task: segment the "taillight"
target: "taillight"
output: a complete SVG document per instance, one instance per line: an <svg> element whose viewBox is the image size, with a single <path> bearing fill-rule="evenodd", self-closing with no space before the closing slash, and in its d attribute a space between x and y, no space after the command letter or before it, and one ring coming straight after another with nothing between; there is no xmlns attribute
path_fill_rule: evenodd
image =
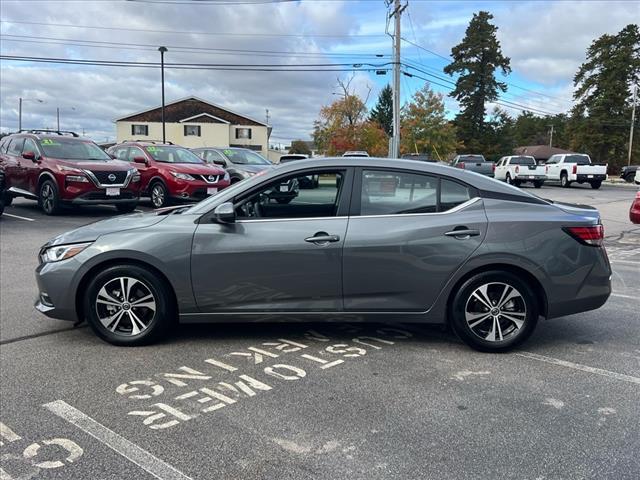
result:
<svg viewBox="0 0 640 480"><path fill-rule="evenodd" d="M518 174L519 172L519 166L516 166L515 169L515 173Z"/></svg>
<svg viewBox="0 0 640 480"><path fill-rule="evenodd" d="M492 163L492 171L495 172L496 168L496 164L494 163Z"/></svg>
<svg viewBox="0 0 640 480"><path fill-rule="evenodd" d="M582 244L593 246L601 246L604 239L604 229L603 225L599 224L598 225L583 227L564 227L563 230Z"/></svg>
<svg viewBox="0 0 640 480"><path fill-rule="evenodd" d="M572 173L575 174L577 174L577 164L574 164L573 167Z"/></svg>

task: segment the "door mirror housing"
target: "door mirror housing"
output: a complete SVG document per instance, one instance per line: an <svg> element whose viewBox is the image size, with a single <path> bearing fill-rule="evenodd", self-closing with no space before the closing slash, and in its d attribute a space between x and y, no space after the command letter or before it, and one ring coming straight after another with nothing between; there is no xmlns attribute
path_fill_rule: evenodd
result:
<svg viewBox="0 0 640 480"><path fill-rule="evenodd" d="M148 163L147 159L145 157L141 156L137 156L133 158L134 163L135 163L147 165Z"/></svg>
<svg viewBox="0 0 640 480"><path fill-rule="evenodd" d="M214 164L222 167L226 167L226 162L224 160L218 159L214 159L213 162Z"/></svg>
<svg viewBox="0 0 640 480"><path fill-rule="evenodd" d="M214 210L214 221L217 223L234 223L236 219L235 206L230 202L226 202L217 206Z"/></svg>
<svg viewBox="0 0 640 480"><path fill-rule="evenodd" d="M27 152L22 153L22 157L25 159L31 160L35 162L37 159L35 152L31 151L27 151Z"/></svg>

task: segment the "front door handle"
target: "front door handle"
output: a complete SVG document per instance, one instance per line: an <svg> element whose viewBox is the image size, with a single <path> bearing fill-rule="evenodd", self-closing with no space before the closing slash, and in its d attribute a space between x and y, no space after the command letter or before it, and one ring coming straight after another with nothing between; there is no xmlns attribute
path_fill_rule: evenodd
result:
<svg viewBox="0 0 640 480"><path fill-rule="evenodd" d="M445 236L454 237L458 239L465 239L469 238L473 236L480 236L480 230L462 228L460 229L455 229L444 234Z"/></svg>
<svg viewBox="0 0 640 480"><path fill-rule="evenodd" d="M305 242L313 243L321 245L322 244L326 244L332 242L336 242L340 241L340 237L337 235L330 235L325 232L317 232L314 236L305 238Z"/></svg>

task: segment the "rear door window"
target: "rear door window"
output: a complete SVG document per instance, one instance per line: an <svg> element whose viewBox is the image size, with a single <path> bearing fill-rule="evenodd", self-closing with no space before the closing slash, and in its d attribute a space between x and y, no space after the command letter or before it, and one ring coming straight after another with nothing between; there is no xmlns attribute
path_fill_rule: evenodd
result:
<svg viewBox="0 0 640 480"><path fill-rule="evenodd" d="M445 179L442 179L440 186L440 211L446 211L456 207L466 202L471 199L469 188L457 182Z"/></svg>

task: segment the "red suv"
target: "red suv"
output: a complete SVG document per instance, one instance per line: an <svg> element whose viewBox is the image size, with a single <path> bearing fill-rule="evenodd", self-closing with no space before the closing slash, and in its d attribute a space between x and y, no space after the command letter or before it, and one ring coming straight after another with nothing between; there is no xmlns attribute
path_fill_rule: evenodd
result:
<svg viewBox="0 0 640 480"><path fill-rule="evenodd" d="M175 201L199 201L229 186L230 182L229 174L222 168L207 164L188 149L168 143L149 141L133 141L120 143L107 150L114 158L134 163L141 175L141 193L150 197L155 208L163 207Z"/></svg>
<svg viewBox="0 0 640 480"><path fill-rule="evenodd" d="M24 197L36 200L47 215L55 215L64 204L76 205L113 204L121 212L132 212L139 202L140 176L137 170L128 163L114 160L91 140L79 137L76 133L45 130L29 130L3 137L0 143L0 164L5 174L5 186L4 199L7 206L14 197Z"/></svg>

